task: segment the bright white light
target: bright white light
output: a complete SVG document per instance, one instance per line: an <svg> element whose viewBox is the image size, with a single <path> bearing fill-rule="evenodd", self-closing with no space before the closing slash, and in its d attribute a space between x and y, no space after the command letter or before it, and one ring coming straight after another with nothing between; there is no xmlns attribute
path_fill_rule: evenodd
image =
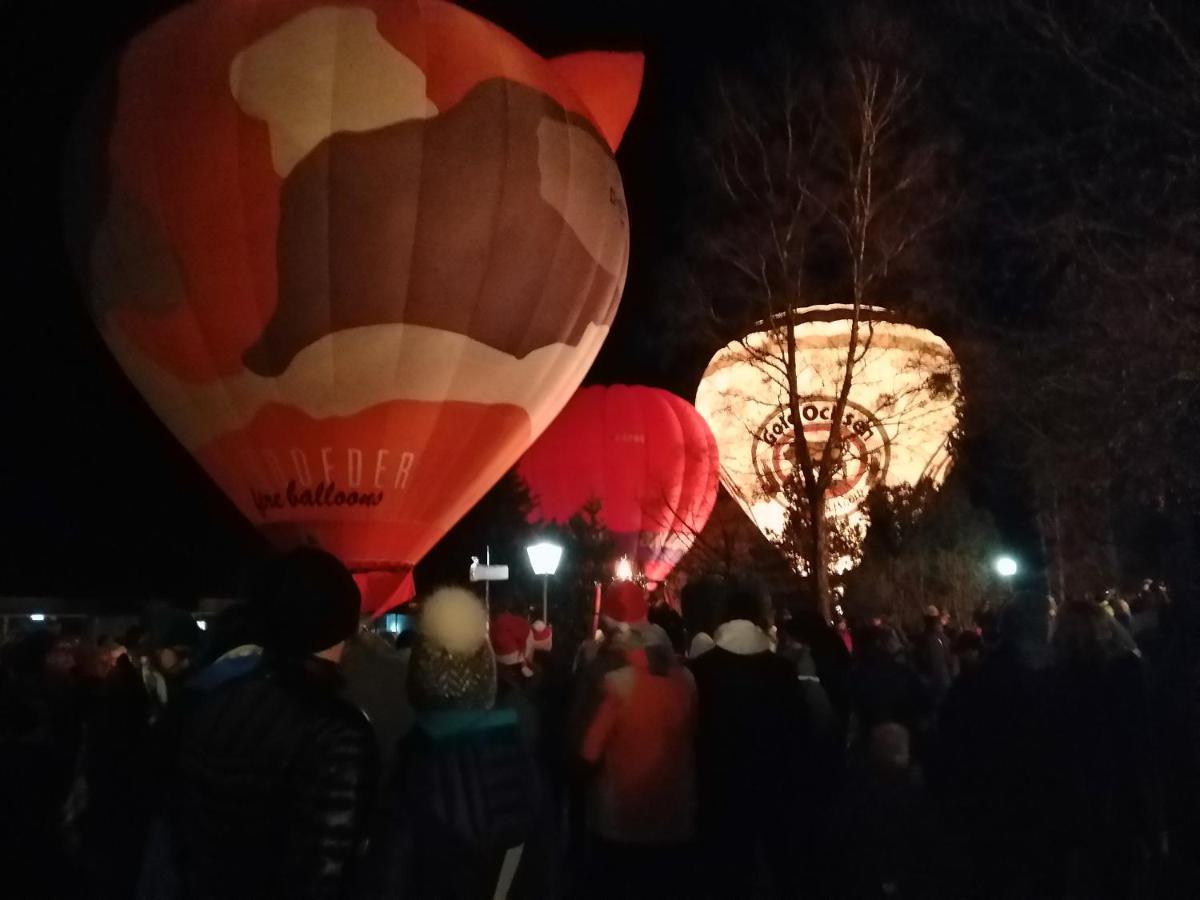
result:
<svg viewBox="0 0 1200 900"><path fill-rule="evenodd" d="M535 575L548 576L554 575L560 562L563 550L561 546L548 542L540 542L526 548L531 567Z"/></svg>
<svg viewBox="0 0 1200 900"><path fill-rule="evenodd" d="M619 580L632 580L633 576L633 568L631 563L627 557L623 557L616 563L616 572L615 577Z"/></svg>
<svg viewBox="0 0 1200 900"><path fill-rule="evenodd" d="M1005 555L996 558L993 563L996 573L1003 578L1009 578L1015 576L1018 570L1018 564L1016 560L1010 556Z"/></svg>
<svg viewBox="0 0 1200 900"><path fill-rule="evenodd" d="M198 628L202 631L207 631L207 621L199 618L196 622Z"/></svg>
<svg viewBox="0 0 1200 900"><path fill-rule="evenodd" d="M36 613L29 616L30 620L36 622L41 622L45 620L45 614Z"/></svg>

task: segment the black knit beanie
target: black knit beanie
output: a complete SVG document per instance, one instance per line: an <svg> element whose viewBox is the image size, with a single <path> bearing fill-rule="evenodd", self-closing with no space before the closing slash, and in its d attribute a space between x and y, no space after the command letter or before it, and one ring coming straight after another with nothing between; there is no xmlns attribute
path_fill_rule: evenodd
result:
<svg viewBox="0 0 1200 900"><path fill-rule="evenodd" d="M360 593L350 573L338 559L325 551L313 548L298 548L275 558L264 569L256 591L263 619L263 646L277 656L302 657L327 649L356 634L359 619Z"/></svg>

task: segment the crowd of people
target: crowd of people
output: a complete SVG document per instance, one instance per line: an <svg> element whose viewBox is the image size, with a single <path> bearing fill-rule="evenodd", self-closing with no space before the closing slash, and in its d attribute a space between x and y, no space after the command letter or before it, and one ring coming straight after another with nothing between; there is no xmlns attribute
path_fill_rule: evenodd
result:
<svg viewBox="0 0 1200 900"><path fill-rule="evenodd" d="M360 626L355 581L335 558L306 548L273 560L248 597L212 619L203 634L188 614L161 608L121 641L89 642L43 629L3 647L0 687L0 737L5 896L195 898L266 897L498 897L1129 898L1200 896L1200 614L1150 588L1124 606L1113 597L1064 602L1018 599L959 632L932 606L916 635L878 618L850 627L810 611L776 611L754 579L716 576L691 580L682 594L683 614L650 600L636 581L613 581L603 592L596 636L573 648L518 609L491 612L465 588L446 587L422 599L417 627L390 641Z"/></svg>

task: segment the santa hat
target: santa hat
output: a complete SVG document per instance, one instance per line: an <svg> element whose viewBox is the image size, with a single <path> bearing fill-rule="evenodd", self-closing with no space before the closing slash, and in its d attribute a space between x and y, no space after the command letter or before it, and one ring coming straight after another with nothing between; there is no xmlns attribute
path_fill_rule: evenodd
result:
<svg viewBox="0 0 1200 900"><path fill-rule="evenodd" d="M538 619L532 624L528 638L527 654L531 657L535 651L551 652L552 648L553 633L551 627L544 620Z"/></svg>
<svg viewBox="0 0 1200 900"><path fill-rule="evenodd" d="M525 660L527 643L531 631L529 623L525 619L510 612L503 612L493 621L490 632L492 645L498 665L521 665Z"/></svg>
<svg viewBox="0 0 1200 900"><path fill-rule="evenodd" d="M647 621L648 602L645 590L633 580L618 580L609 584L604 593L600 611L602 616L620 624L634 624Z"/></svg>
<svg viewBox="0 0 1200 900"><path fill-rule="evenodd" d="M423 605L409 667L409 691L412 704L419 710L489 709L494 704L496 693L496 667L491 645L488 640L487 615L482 603L473 593L459 588L443 588L431 595Z"/></svg>

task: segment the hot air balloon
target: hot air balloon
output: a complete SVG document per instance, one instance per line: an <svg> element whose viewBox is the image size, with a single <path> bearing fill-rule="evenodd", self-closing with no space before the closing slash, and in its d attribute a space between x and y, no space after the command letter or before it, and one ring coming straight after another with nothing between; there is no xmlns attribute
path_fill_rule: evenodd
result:
<svg viewBox="0 0 1200 900"><path fill-rule="evenodd" d="M82 118L67 193L68 229L104 340L142 396L240 510L278 545L316 544L336 554L363 578L365 613L379 613L399 596L412 565L509 468L570 398L607 334L627 273L628 227L622 182L612 154L636 102L642 63L639 54L586 53L545 61L495 25L445 2L373 0L327 6L305 0L248 2L199 0L172 13L132 40Z"/></svg>
<svg viewBox="0 0 1200 900"><path fill-rule="evenodd" d="M565 523L594 498L600 501L600 518L617 540L619 555L626 554L651 585L662 582L689 549L711 513L716 496L719 462L716 442L709 428L690 403L667 391L649 386L592 386L579 390L537 442L523 456L517 468L536 501L530 519Z"/></svg>
<svg viewBox="0 0 1200 900"><path fill-rule="evenodd" d="M766 327L722 348L710 361L698 389L696 407L715 433L721 454L722 483L767 538L778 542L787 520L785 486L792 472L792 447L798 423L817 460L830 435L829 419L842 382L852 324L852 306L828 305L796 309L796 343L801 423L792 421L785 381L781 374L787 327ZM864 309L860 319L860 339L866 343L857 360L842 425L840 461L826 495L826 515L843 521L849 534L861 538L866 526L862 505L872 487L914 484L925 477L940 485L950 465L949 440L958 423L960 373L952 351L942 339L928 330L908 325L884 309ZM834 561L838 571L847 569L856 561L850 555Z"/></svg>

